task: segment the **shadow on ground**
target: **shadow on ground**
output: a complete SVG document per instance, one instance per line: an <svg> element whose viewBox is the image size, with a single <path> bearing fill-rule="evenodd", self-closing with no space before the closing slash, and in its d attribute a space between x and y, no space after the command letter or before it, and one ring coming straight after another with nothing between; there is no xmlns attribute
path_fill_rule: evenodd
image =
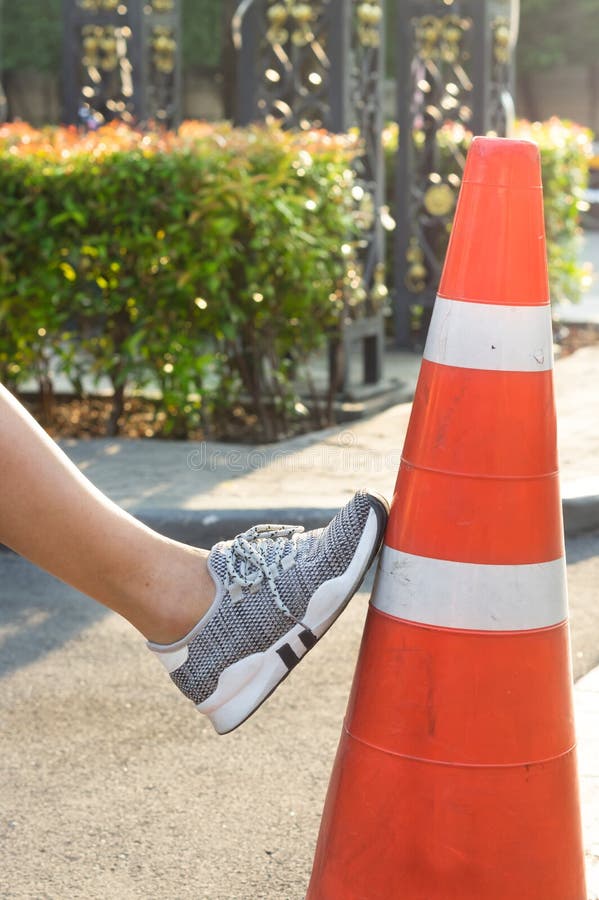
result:
<svg viewBox="0 0 599 900"><path fill-rule="evenodd" d="M107 611L103 607L9 551L0 551L0 677L26 666L63 646L91 625L106 615Z"/></svg>

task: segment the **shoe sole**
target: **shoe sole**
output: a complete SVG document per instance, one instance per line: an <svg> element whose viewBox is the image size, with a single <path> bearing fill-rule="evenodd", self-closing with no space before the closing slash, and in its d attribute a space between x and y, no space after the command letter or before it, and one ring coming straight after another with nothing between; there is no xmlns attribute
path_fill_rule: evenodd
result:
<svg viewBox="0 0 599 900"><path fill-rule="evenodd" d="M195 707L208 717L219 735L229 733L245 722L271 695L288 676L297 664L329 629L346 607L361 585L381 546L389 511L387 500L376 494L370 494L371 509L355 553L348 567L343 574L320 585L309 602L302 624L296 625L264 652L253 654L231 665L221 674L217 688L210 697Z"/></svg>

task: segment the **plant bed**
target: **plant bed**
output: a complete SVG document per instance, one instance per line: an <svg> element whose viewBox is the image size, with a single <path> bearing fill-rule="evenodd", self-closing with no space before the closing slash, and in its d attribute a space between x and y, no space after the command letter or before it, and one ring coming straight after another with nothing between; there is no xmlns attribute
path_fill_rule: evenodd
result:
<svg viewBox="0 0 599 900"><path fill-rule="evenodd" d="M212 439L226 442L267 443L259 418L249 405L238 404L218 419L218 427L208 432L201 427L189 428L186 422L177 430L158 400L136 396L125 398L122 416L118 420L117 436L132 439L170 439L201 440ZM70 395L53 395L51 402L34 393L19 394L19 400L54 440L104 438L109 436L109 425L113 412L113 402L110 396L90 396L83 398ZM294 420L288 422L287 429L279 434L277 441L320 429L325 424L321 407L308 402ZM272 413L274 404L265 403Z"/></svg>
<svg viewBox="0 0 599 900"><path fill-rule="evenodd" d="M54 439L89 439L107 436L107 428L112 412L112 398L105 396L91 396L82 398L65 395L54 396L51 404L42 400L39 394L28 393L18 396L24 406ZM119 436L130 438L158 438L164 436L165 413L155 401L143 398L133 397L125 400L123 417L119 422ZM202 430L198 429L194 432L188 432L191 439L203 439Z"/></svg>
<svg viewBox="0 0 599 900"><path fill-rule="evenodd" d="M202 428L174 430L159 400L135 396L125 398L123 415L118 424L119 436L131 439L184 439L201 441L209 439L227 442L260 444L267 443L259 418L249 403L239 402L213 423L215 427L209 432ZM93 395L83 398L66 395L54 395L51 404L43 402L39 394L27 393L18 397L54 439L93 439L107 436L107 426L112 413L112 401L110 397ZM303 397L293 419L288 419L286 428L277 436L279 440L321 429L328 423L325 400ZM584 347L599 344L599 324L571 324L567 326L556 324L555 329L555 342L559 358L564 358ZM340 423L369 415L367 409L353 416L337 408L335 417ZM269 415L274 413L274 403L265 403ZM379 412L379 408L372 406L372 413Z"/></svg>
<svg viewBox="0 0 599 900"><path fill-rule="evenodd" d="M572 354L577 350L587 346L594 345L599 343L599 324L588 323L578 324L573 323L566 325L559 325L555 337L556 342L559 348L559 356L562 358Z"/></svg>

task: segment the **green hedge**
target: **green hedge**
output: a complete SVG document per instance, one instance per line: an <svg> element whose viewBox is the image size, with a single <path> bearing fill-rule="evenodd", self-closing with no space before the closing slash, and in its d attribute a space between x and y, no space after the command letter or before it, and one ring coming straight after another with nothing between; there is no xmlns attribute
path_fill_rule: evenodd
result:
<svg viewBox="0 0 599 900"><path fill-rule="evenodd" d="M256 424L255 434L270 440L292 430L302 409L294 390L294 371L339 323L350 280L347 276L357 219L351 195L354 140L318 133L295 135L276 128L239 130L187 123L177 134L143 135L117 124L83 137L68 128L37 132L24 125L5 126L0 132L0 377L16 387L35 372L41 386L49 384L51 366L59 366L79 389L84 374L110 377L115 397L111 431L115 432L126 388L159 387L169 429L179 435L199 424L211 433L224 433L234 409Z"/></svg>
<svg viewBox="0 0 599 900"><path fill-rule="evenodd" d="M545 219L550 288L552 301L558 303L565 301L577 302L588 283L588 270L579 264L579 241L581 212L588 208L584 195L589 176L589 162L592 155L592 132L573 123L553 118L547 122L539 123L519 122L516 136L535 140L540 147L544 197Z"/></svg>
<svg viewBox="0 0 599 900"><path fill-rule="evenodd" d="M163 432L181 436L199 425L210 434L227 435L232 421L242 422L256 437L271 440L294 431L305 412L295 390L298 368L342 321L346 309L365 295L354 253L369 197L358 210L352 198L351 164L356 148L355 139L318 133L294 134L275 128L242 130L187 122L177 134L142 134L115 124L83 137L71 129L34 130L23 124L0 127L0 378L17 389L34 375L44 396L51 396L53 370L66 372L76 392L81 393L84 376L109 377L115 395L109 431L117 432L126 392L157 389L157 419ZM578 264L575 244L582 193L586 181L590 136L586 130L555 120L543 125L518 124L518 134L539 142L543 169L550 278L553 300L577 299L584 274ZM465 155L470 137L462 128L447 127L438 132L440 178L458 186L456 156ZM389 166L397 143L397 130L390 127L384 135ZM438 227L436 253L443 259L450 225ZM417 149L423 136L415 134Z"/></svg>
<svg viewBox="0 0 599 900"><path fill-rule="evenodd" d="M573 123L554 118L544 123L532 123L522 120L517 121L513 137L534 140L540 149L544 196L548 262L551 296L554 303L579 300L588 276L586 269L579 264L578 242L580 215L585 206L584 193L588 180L588 169L592 146L592 132ZM443 127L437 134L438 166L442 181L457 190L462 164L473 136L461 126L452 124ZM395 155L398 141L398 130L396 124L389 124L383 136L387 173L388 202L391 210L394 206ZM428 237L433 243L440 266L444 258L451 226L451 212L446 223L429 230ZM393 265L393 239L388 241L387 254L388 281L392 289ZM416 156L423 151L424 134L416 131L413 136Z"/></svg>

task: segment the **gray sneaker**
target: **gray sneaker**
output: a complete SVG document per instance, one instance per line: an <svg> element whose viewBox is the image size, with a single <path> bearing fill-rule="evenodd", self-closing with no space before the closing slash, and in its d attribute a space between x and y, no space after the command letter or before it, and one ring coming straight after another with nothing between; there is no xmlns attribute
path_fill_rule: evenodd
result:
<svg viewBox="0 0 599 900"><path fill-rule="evenodd" d="M169 646L147 642L158 656L176 685L210 720L220 735L235 729L261 705L335 621L359 587L380 546L387 521L388 506L384 498L360 490L325 529L304 533L301 526L257 525L230 541L215 544L208 558L208 567L216 586L216 597L210 609L188 635Z"/></svg>

